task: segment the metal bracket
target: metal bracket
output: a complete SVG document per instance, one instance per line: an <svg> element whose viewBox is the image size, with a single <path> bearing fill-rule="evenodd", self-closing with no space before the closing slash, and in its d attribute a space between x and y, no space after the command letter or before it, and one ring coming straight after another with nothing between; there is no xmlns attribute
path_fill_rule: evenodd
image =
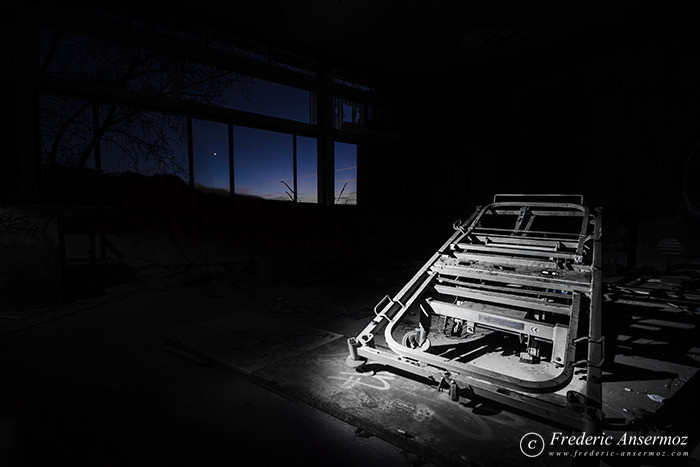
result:
<svg viewBox="0 0 700 467"><path fill-rule="evenodd" d="M592 234L587 236L583 239L583 243L587 243L592 240L595 241L601 240L602 236L600 233L595 233L597 234Z"/></svg>
<svg viewBox="0 0 700 467"><path fill-rule="evenodd" d="M373 310L374 310L375 315L380 317L385 318L390 321L390 318L386 316L385 312L379 310L384 302L388 300L389 304L399 304L403 308L405 307L401 301L393 299L388 295L384 296L375 306Z"/></svg>
<svg viewBox="0 0 700 467"><path fill-rule="evenodd" d="M445 372L442 376L441 380L439 382L437 387L437 391L441 393L443 386L447 385L447 387L450 387L453 383L454 385L454 381L451 377L451 373L449 372Z"/></svg>
<svg viewBox="0 0 700 467"><path fill-rule="evenodd" d="M571 363L573 367L585 365L597 368L601 368L605 361L605 336L602 336L598 339L594 339L587 336L582 336L582 337L572 340L572 344L577 344L581 342L586 341L590 344L601 344L601 357L599 361L594 363L586 359L579 360Z"/></svg>

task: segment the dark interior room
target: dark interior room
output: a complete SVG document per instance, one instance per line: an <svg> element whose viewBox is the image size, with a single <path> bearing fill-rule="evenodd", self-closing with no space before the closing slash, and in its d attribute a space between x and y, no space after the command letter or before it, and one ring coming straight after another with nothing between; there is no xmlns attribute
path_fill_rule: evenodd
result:
<svg viewBox="0 0 700 467"><path fill-rule="evenodd" d="M6 123L0 127L5 144L0 161L0 466L265 465L669 465L700 466L697 392L700 381L700 30L690 10L634 2L582 3L375 1L161 1L11 0L0 7L0 86Z"/></svg>

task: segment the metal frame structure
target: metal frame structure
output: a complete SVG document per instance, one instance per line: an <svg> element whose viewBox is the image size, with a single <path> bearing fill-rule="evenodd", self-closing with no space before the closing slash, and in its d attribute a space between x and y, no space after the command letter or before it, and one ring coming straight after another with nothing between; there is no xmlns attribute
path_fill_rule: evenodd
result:
<svg viewBox="0 0 700 467"><path fill-rule="evenodd" d="M375 317L357 337L348 340L349 354L347 364L356 367L372 361L437 381L439 390L447 383L454 401L462 393L489 398L571 427L592 432L598 431L602 420L600 378L604 343L601 333L601 220L600 211L590 212L580 195L496 195L492 203L478 208L466 221L454 223L455 232L393 298L386 296L375 307ZM523 365L535 365L542 360L559 372L549 380L516 376L496 367L486 368L430 352L430 326L434 316L453 323L453 335L474 334L476 328L517 335L523 350L519 357ZM418 310L420 325L398 342L393 335L410 310ZM585 391L571 384L575 367L585 367ZM533 226L545 223L568 224L568 229L534 230ZM383 329L387 349L377 347L374 336ZM515 219L514 225L508 229L502 225ZM585 357L579 343L587 345ZM542 356L542 346L548 349Z"/></svg>

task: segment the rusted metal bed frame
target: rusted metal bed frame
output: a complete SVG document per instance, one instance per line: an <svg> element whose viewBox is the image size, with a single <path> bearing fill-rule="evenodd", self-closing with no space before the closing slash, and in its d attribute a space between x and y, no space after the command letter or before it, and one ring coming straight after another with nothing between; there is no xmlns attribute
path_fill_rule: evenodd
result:
<svg viewBox="0 0 700 467"><path fill-rule="evenodd" d="M590 212L584 205L582 195L548 195L495 195L492 203L478 208L466 221L454 223L455 232L394 297L385 296L375 307L375 316L357 337L348 339L348 365L358 367L368 362L383 364L438 382L438 390L447 385L454 401L461 395L485 397L571 427L591 433L599 431L603 416L601 409L601 371L604 343L601 333L601 211ZM458 335L472 335L477 327L517 335L525 350L520 354L522 365L537 364L542 358L561 371L549 380L529 379L506 374L497 367L483 368L430 352L431 315L444 319L445 327L450 319ZM532 230L538 219L551 219L558 217L581 220L576 232ZM398 324L407 317L409 310L419 310L419 326L399 342L393 336ZM568 390L575 368L581 367L585 377L585 392ZM503 221L515 217L513 228L489 227L485 221L492 219ZM387 349L377 347L374 336L383 329ZM540 355L541 347L552 343L549 355Z"/></svg>

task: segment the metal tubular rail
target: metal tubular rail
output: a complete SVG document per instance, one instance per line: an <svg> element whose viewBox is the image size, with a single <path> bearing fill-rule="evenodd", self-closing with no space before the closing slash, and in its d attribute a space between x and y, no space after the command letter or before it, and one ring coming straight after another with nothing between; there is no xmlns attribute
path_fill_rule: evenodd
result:
<svg viewBox="0 0 700 467"><path fill-rule="evenodd" d="M588 333L588 351L586 396L589 404L586 410L586 421L585 432L595 434L600 432L603 419L602 406L602 367L604 360L604 338L602 334L602 319L601 315L602 301L602 290L601 286L602 280L602 222L599 208L594 221L594 237L592 268L593 277L591 283L599 285L592 288L590 300L589 326Z"/></svg>
<svg viewBox="0 0 700 467"><path fill-rule="evenodd" d="M463 230L464 227L471 224L479 211L480 207L463 223L455 223L455 231L453 234L395 296L387 305L380 309L378 313L375 306L375 312L377 315L360 333L357 338L350 338L358 345L372 344L373 332L379 328L384 317L391 319L401 308L407 309L400 304L405 303L407 298L411 297L419 286L419 282L425 282L426 277L431 278L432 276L427 272L431 265L442 255L448 252L451 245L463 238L466 234Z"/></svg>
<svg viewBox="0 0 700 467"><path fill-rule="evenodd" d="M435 289L439 292L446 295L451 295L486 302L490 302L524 308L536 311L541 311L566 315L570 316L570 306L558 303L543 302L534 298L496 292L485 292L464 287L453 287L441 285L435 285Z"/></svg>
<svg viewBox="0 0 700 467"><path fill-rule="evenodd" d="M497 202L499 197L504 198L508 197L515 198L545 198L549 199L562 198L578 198L579 204L583 204L583 195L579 194L495 194L493 198L493 202Z"/></svg>

